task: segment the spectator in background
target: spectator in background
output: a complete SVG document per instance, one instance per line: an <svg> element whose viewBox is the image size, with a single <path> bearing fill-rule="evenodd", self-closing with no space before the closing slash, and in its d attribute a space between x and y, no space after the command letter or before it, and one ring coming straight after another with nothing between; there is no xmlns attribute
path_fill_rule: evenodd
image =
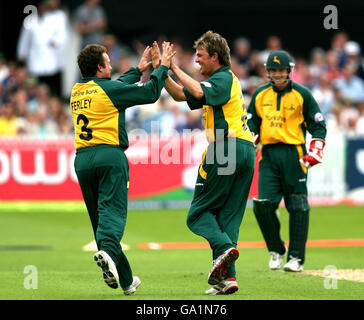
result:
<svg viewBox="0 0 364 320"><path fill-rule="evenodd" d="M26 89L21 87L12 95L11 99L14 103L14 105L17 115L21 118L25 119L28 111L29 99L28 93Z"/></svg>
<svg viewBox="0 0 364 320"><path fill-rule="evenodd" d="M58 97L54 96L49 99L48 106L48 119L53 122L57 124L57 128L56 132L59 134L72 133L73 130L71 121L72 119L70 113L69 116L69 120L67 117L67 113L65 112L69 112L69 108L64 108L61 101ZM69 126L67 127L65 122L69 122Z"/></svg>
<svg viewBox="0 0 364 320"><path fill-rule="evenodd" d="M3 80L7 78L9 72L8 67L5 60L4 56L2 52L0 52L0 85L3 81Z"/></svg>
<svg viewBox="0 0 364 320"><path fill-rule="evenodd" d="M250 58L247 67L248 67L249 75L250 76L259 76L265 78L266 71L264 65L264 64L261 60L260 56L260 52L256 50L255 50L251 52Z"/></svg>
<svg viewBox="0 0 364 320"><path fill-rule="evenodd" d="M124 73L128 70L134 65L132 57L131 57L127 55L122 55L116 65L114 73L112 75L112 80L116 80L117 79Z"/></svg>
<svg viewBox="0 0 364 320"><path fill-rule="evenodd" d="M333 85L340 91L341 95L349 99L355 103L357 103L364 100L364 82L362 79L355 75L355 66L352 61L345 64L343 71L343 77L334 80Z"/></svg>
<svg viewBox="0 0 364 320"><path fill-rule="evenodd" d="M295 82L307 87L311 87L312 81L312 77L309 68L305 59L301 58L297 58L295 62L295 67L291 75L291 79Z"/></svg>
<svg viewBox="0 0 364 320"><path fill-rule="evenodd" d="M266 44L266 49L261 52L260 55L260 61L263 66L265 62L266 62L269 55L272 51L280 50L282 47L281 41L279 37L275 35L272 35L268 37Z"/></svg>
<svg viewBox="0 0 364 320"><path fill-rule="evenodd" d="M0 118L0 136L15 137L19 132L19 120L15 112L15 107L13 102L12 101L8 101L2 108Z"/></svg>
<svg viewBox="0 0 364 320"><path fill-rule="evenodd" d="M36 22L36 30L29 30L23 27L22 32L28 34L25 47L28 57L22 61L6 61L0 51L0 109L5 110L5 105L9 103L14 107L14 113L18 119L19 125L18 132L25 132L21 130L27 121L33 129L26 132L35 132L35 127L40 119L36 112L38 105L45 105L47 109L47 117L56 122L59 132L68 133L73 132L73 126L67 108L56 117L53 116L51 104L53 91L49 83L40 83L37 76L32 73L28 67L33 46L45 35L49 35L54 30L57 40L62 26L68 23L67 18L63 10L59 9L60 0L40 0L39 11L40 17ZM342 96L347 94L343 87L351 88L353 84L344 77L344 66L350 61L354 67L354 75L364 81L364 61L359 43L350 39L345 32L339 32L331 39L331 47L327 52L320 48L312 48L308 61L296 56L296 71L292 74L296 81L312 89L312 94L318 102L322 113L328 121L328 127L335 123L340 124L340 117L342 112L344 119L356 112L350 109L357 109L361 99L360 92L362 87L352 90L358 97L351 103L349 108ZM266 49L262 51L251 48L250 39L239 36L232 42L234 46L231 62L231 69L239 79L245 98L245 106L249 105L251 97L259 85L268 82L265 68L260 57L275 48L281 47L281 42L278 36L270 36L267 40ZM89 21L96 21L97 19L87 17L102 17L104 27L99 30L90 31L98 23L92 23L88 27L91 34L82 34L86 37L99 34L99 39L94 42L101 42L106 46L113 65L112 79L116 79L136 63L135 51L144 50L144 44L136 41L137 46L131 47L118 41L114 34L104 34L107 22L104 10L100 5L100 1L95 1L78 1L82 5L75 10L74 17L78 15L86 18L84 23L79 23L81 30ZM177 38L173 41L178 52L174 59L181 69L196 79L201 81L205 79L199 72L199 65L194 62L195 56L194 50L185 47L182 40ZM155 116L159 111L159 101L152 105L137 106L126 110L126 127L128 131L135 128L141 128L146 119ZM176 104L166 98L167 108L176 119L176 129L182 132L184 128L201 127L201 119L197 116L197 121L191 112L185 113L183 107L176 108ZM57 51L58 69L62 71L62 67L64 55L61 47L52 47L44 49ZM44 60L41 55L36 55L35 62L42 68L54 57L48 54ZM146 71L143 75L143 81L148 81L151 71ZM162 34L158 39L159 44L167 38ZM338 129L346 130L347 125L340 125ZM30 43L28 35L36 35ZM41 28L41 33L37 33L37 28ZM362 121L357 121L357 125L362 125ZM21 45L19 36L18 50ZM345 84L338 87L338 82ZM345 119L342 123L348 123ZM343 78L339 81L334 80Z"/></svg>
<svg viewBox="0 0 364 320"><path fill-rule="evenodd" d="M162 136L171 136L174 132L174 131L177 126L177 118L175 117L175 113L172 112L173 104L168 103L170 98L166 93L160 95L160 97L156 103L157 108L155 113L150 117L146 118L143 124L143 129L150 134L158 134ZM155 128L159 130L158 132L154 132ZM155 126L156 123L159 126Z"/></svg>
<svg viewBox="0 0 364 320"><path fill-rule="evenodd" d="M47 108L48 103L50 98L50 91L46 84L41 84L37 86L36 91L36 96L29 101L28 111L32 113L36 113L38 109Z"/></svg>
<svg viewBox="0 0 364 320"><path fill-rule="evenodd" d="M313 86L312 93L313 97L314 97L320 107L322 113L325 119L332 111L332 107L334 102L334 93L331 84L330 80L327 73L322 73L319 75L319 79L317 84Z"/></svg>
<svg viewBox="0 0 364 320"><path fill-rule="evenodd" d="M364 62L360 55L360 46L357 42L353 41L349 41L345 44L344 49L345 53L347 62L352 62L355 67L355 74L363 80L364 80Z"/></svg>
<svg viewBox="0 0 364 320"><path fill-rule="evenodd" d="M338 68L341 70L346 62L346 55L344 49L345 44L348 40L348 36L346 32L340 31L333 36L331 43L331 49L335 52L336 52L338 60Z"/></svg>
<svg viewBox="0 0 364 320"><path fill-rule="evenodd" d="M248 85L249 70L245 64L240 64L235 57L232 57L231 60L231 68L232 72L236 75L239 80L241 86L244 93L246 92Z"/></svg>
<svg viewBox="0 0 364 320"><path fill-rule="evenodd" d="M58 122L59 126L60 133L63 135L66 135L73 134L74 131L73 130L72 121L70 116L68 116L66 112L64 112L60 114Z"/></svg>
<svg viewBox="0 0 364 320"><path fill-rule="evenodd" d="M244 95L244 105L246 108L248 107L253 96L257 88L265 83L266 83L269 81L265 78L263 79L257 76L250 76L247 83L247 89L245 94Z"/></svg>
<svg viewBox="0 0 364 320"><path fill-rule="evenodd" d="M311 84L316 85L319 80L320 75L326 71L326 59L325 52L323 49L319 48L314 48L311 52L310 62L309 69L312 79L313 83Z"/></svg>
<svg viewBox="0 0 364 320"><path fill-rule="evenodd" d="M35 114L36 118L36 123L37 123L36 127L35 136L40 138L51 137L56 137L59 133L58 126L57 122L53 121L53 119L49 117L48 110L49 106L48 105L38 109Z"/></svg>
<svg viewBox="0 0 364 320"><path fill-rule="evenodd" d="M330 81L331 81L338 78L342 76L342 73L339 67L339 61L338 54L337 52L333 50L329 50L326 55L326 71L329 77Z"/></svg>
<svg viewBox="0 0 364 320"><path fill-rule="evenodd" d="M198 64L195 63L195 54L192 50L181 47L179 52L178 53L178 60L181 68L190 75L193 76L197 77L201 77L199 70Z"/></svg>
<svg viewBox="0 0 364 320"><path fill-rule="evenodd" d="M38 78L40 82L46 83L49 87L53 94L61 95L61 77L62 67L59 56L62 49L67 39L67 34L65 16L61 17L61 15L54 10L55 1L46 0L42 0L38 7L38 17L27 24L24 22L21 30L17 48L17 56L18 60L26 62L27 69L30 75Z"/></svg>
<svg viewBox="0 0 364 320"><path fill-rule="evenodd" d="M85 0L83 4L76 8L74 15L74 20L76 29L80 34L82 38L81 49L90 44L102 44L103 38L104 33L107 27L107 19L105 11L99 4L101 0Z"/></svg>
<svg viewBox="0 0 364 320"><path fill-rule="evenodd" d="M10 61L7 65L7 72L2 82L3 90L4 90L5 100L8 93L9 92L17 88L17 82L16 78L17 68L17 63L14 61Z"/></svg>
<svg viewBox="0 0 364 320"><path fill-rule="evenodd" d="M122 57L122 50L117 41L116 37L112 34L106 34L103 38L103 44L106 48L110 59L110 63L113 68L115 68L119 62Z"/></svg>
<svg viewBox="0 0 364 320"><path fill-rule="evenodd" d="M64 10L60 9L60 0L50 0L46 1L48 2L49 13L52 17L54 23L58 23L61 27L59 28L63 30L66 34L66 40L69 37L67 29L68 29L68 25L69 23L68 18ZM66 41L64 41L61 45L57 46L57 56L60 69L61 69L62 72L66 66L65 51L66 45L65 47Z"/></svg>
<svg viewBox="0 0 364 320"><path fill-rule="evenodd" d="M241 37L234 40L233 45L233 56L237 61L238 65L239 64L247 65L249 63L251 46L249 40L243 37Z"/></svg>

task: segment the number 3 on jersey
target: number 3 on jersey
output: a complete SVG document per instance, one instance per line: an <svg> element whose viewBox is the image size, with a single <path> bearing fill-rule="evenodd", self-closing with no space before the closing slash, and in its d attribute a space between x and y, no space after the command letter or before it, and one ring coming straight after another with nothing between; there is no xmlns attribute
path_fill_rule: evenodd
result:
<svg viewBox="0 0 364 320"><path fill-rule="evenodd" d="M83 125L81 128L82 133L79 135L80 139L84 140L89 141L93 138L92 134L92 130L89 128L87 128L88 124L89 124L89 120L88 119L84 114L80 114L77 118L77 125L79 125L79 123L82 119ZM88 134L86 135L82 134L84 133Z"/></svg>

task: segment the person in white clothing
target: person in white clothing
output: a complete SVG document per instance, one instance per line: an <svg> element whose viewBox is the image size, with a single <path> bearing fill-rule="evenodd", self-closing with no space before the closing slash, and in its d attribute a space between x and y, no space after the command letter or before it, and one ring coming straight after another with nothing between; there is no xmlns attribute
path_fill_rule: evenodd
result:
<svg viewBox="0 0 364 320"><path fill-rule="evenodd" d="M61 88L61 73L63 64L59 58L60 52L64 45L67 39L66 18L65 14L60 14L59 10L51 10L54 0L45 0L40 3L37 9L38 15L36 19L32 19L31 23L23 23L20 34L17 47L17 57L19 61L25 62L29 75L38 78L39 81L47 84L53 94L60 96Z"/></svg>

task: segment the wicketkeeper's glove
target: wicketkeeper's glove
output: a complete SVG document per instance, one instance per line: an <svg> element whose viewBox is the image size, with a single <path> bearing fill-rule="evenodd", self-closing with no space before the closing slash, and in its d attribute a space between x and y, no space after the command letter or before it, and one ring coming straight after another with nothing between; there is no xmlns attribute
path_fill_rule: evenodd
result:
<svg viewBox="0 0 364 320"><path fill-rule="evenodd" d="M323 150L325 146L325 141L321 139L312 139L310 143L309 152L299 160L306 168L309 168L317 164L322 162L323 154Z"/></svg>

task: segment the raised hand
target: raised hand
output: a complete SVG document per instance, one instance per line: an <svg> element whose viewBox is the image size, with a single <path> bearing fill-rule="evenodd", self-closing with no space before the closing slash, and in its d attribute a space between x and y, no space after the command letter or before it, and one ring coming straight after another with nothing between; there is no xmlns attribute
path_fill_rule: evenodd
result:
<svg viewBox="0 0 364 320"><path fill-rule="evenodd" d="M152 65L154 69L158 68L160 66L161 62L161 56L160 49L157 42L155 41L154 40L152 47L151 53L152 59Z"/></svg>
<svg viewBox="0 0 364 320"><path fill-rule="evenodd" d="M140 60L140 61L138 65L139 70L142 72L146 71L152 64L152 61L148 61L149 59L150 54L152 49L150 46L147 46L144 51Z"/></svg>
<svg viewBox="0 0 364 320"><path fill-rule="evenodd" d="M173 51L173 44L171 44L168 42L163 42L162 46L163 52L161 59L161 64L166 66L169 68L170 68L172 59L176 53L176 51Z"/></svg>

